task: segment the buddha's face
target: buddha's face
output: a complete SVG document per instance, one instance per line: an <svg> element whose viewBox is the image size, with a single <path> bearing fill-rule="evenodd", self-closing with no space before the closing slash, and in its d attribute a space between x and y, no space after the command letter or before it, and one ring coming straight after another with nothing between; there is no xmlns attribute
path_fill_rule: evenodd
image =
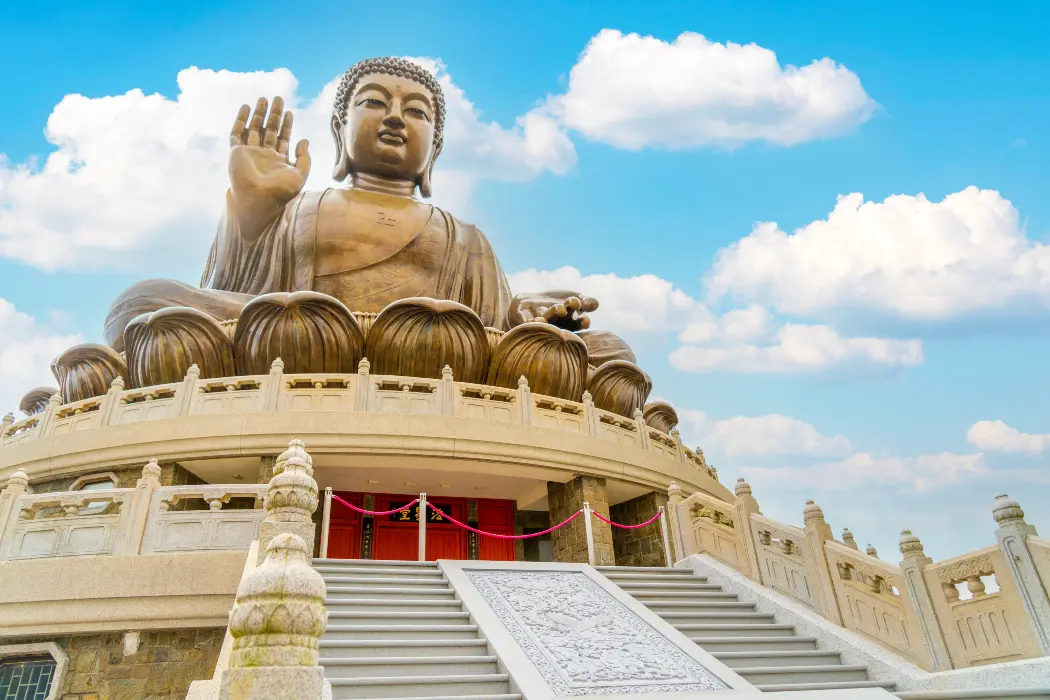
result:
<svg viewBox="0 0 1050 700"><path fill-rule="evenodd" d="M434 96L425 86L409 78L377 73L362 76L350 101L344 135L344 140L352 169L357 172L404 180L417 181L428 166L434 145Z"/></svg>

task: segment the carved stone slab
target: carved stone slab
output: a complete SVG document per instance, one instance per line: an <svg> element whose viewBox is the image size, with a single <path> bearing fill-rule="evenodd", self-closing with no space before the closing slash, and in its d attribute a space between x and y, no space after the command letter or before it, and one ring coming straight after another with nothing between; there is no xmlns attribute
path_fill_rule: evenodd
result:
<svg viewBox="0 0 1050 700"><path fill-rule="evenodd" d="M465 573L556 695L598 695L632 693L725 691L728 687L711 672L682 651L582 572L499 570L473 570Z"/></svg>

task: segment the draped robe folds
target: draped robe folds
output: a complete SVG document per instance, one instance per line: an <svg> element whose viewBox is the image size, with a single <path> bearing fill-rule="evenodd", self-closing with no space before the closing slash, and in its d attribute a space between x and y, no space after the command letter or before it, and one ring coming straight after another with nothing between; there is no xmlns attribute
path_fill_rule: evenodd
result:
<svg viewBox="0 0 1050 700"><path fill-rule="evenodd" d="M123 329L137 315L172 306L188 306L202 310L221 320L238 318L242 308L253 297L270 292L314 290L336 297L353 311L378 312L395 300L419 296L457 301L471 307L487 326L506 330L511 294L507 279L486 237L476 228L433 206L427 225L399 251L385 259L353 269L317 276L314 257L321 202L329 191L302 193L286 205L283 215L267 227L255 241L243 238L228 192L226 209L211 249L200 289L174 280L149 280L136 284L115 301L106 320L105 338L115 349L123 349Z"/></svg>

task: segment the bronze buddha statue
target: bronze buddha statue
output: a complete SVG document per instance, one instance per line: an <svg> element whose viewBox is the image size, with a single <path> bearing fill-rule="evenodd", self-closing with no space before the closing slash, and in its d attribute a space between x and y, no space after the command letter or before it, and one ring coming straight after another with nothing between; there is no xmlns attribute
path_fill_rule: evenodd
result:
<svg viewBox="0 0 1050 700"><path fill-rule="evenodd" d="M635 362L630 348L613 334L586 330L599 301L576 292L559 290L512 296L507 279L487 238L474 226L414 197L430 197L434 164L442 149L445 106L440 84L423 67L396 57L360 61L342 76L330 124L337 152L333 178L351 187L302 192L311 167L309 145L304 139L291 148L293 117L280 100L259 99L254 111L242 105L230 133L229 187L226 204L199 288L172 280L148 280L132 286L113 303L105 323L105 339L115 351L126 351L132 384L166 379L204 356L216 358L201 373L227 371L233 356L241 374L286 353L303 349L302 337L315 335L296 371L342 371L364 356L365 337L376 315L397 306L400 321L381 324L384 333L414 333L419 336L391 338L386 345L410 342L442 363L453 353L474 353L466 364L477 382L492 376L505 385L522 375L551 373L538 367L561 351L563 366L551 375L572 376L561 395L578 400L589 374L608 361ZM528 348L496 350L502 336ZM641 402L648 393L648 377L638 369ZM225 336L238 347L235 353L219 346ZM282 314L295 316L296 330L280 330L289 322ZM485 373L489 360L498 356L504 364ZM218 329L236 323L236 335ZM384 341L368 340L370 351ZM423 310L406 315L405 306ZM619 404L635 406L638 397Z"/></svg>

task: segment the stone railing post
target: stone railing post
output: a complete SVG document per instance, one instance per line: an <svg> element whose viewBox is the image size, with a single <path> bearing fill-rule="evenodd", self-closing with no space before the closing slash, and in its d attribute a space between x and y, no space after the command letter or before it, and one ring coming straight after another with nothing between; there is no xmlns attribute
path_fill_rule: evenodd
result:
<svg viewBox="0 0 1050 700"><path fill-rule="evenodd" d="M273 411L277 410L280 396L282 390L284 365L283 361L278 357L273 360L266 382L266 388L264 393L263 410L268 411Z"/></svg>
<svg viewBox="0 0 1050 700"><path fill-rule="evenodd" d="M1047 593L1047 586L1050 582L1042 580L1027 541L1028 536L1037 536L1036 527L1025 523L1024 512L1017 502L1005 494L996 496L993 517L999 526L995 534L1005 561L1021 599L1035 638L1043 655L1050 655L1050 600Z"/></svg>
<svg viewBox="0 0 1050 700"><path fill-rule="evenodd" d="M369 410L370 384L370 364L367 358L362 358L358 366L358 374L355 399L355 410L360 411L365 411Z"/></svg>
<svg viewBox="0 0 1050 700"><path fill-rule="evenodd" d="M13 413L9 413L5 414L0 422L0 442L2 442L7 436L14 421Z"/></svg>
<svg viewBox="0 0 1050 700"><path fill-rule="evenodd" d="M28 491L28 478L25 472L21 470L17 470L10 476L4 489L0 491L0 553L6 552L4 541L9 522L18 517L14 507L20 497L25 495Z"/></svg>
<svg viewBox="0 0 1050 700"><path fill-rule="evenodd" d="M823 512L813 501L808 500L803 510L805 538L804 557L807 575L815 588L814 595L815 606L818 613L835 624L842 626L841 616L824 545L826 541L833 540L831 529L825 520Z"/></svg>
<svg viewBox="0 0 1050 700"><path fill-rule="evenodd" d="M679 515L679 507L683 500L682 491L678 484L672 481L668 488L668 494L667 515L670 521L670 526L675 558L676 562L688 556L695 553L692 548L686 549L683 527Z"/></svg>
<svg viewBox="0 0 1050 700"><path fill-rule="evenodd" d="M687 463L684 446L682 442L680 434L677 428L672 428L669 434L676 444L676 448L679 461L682 463Z"/></svg>
<svg viewBox="0 0 1050 700"><path fill-rule="evenodd" d="M584 420L588 434L592 436L599 436L599 422L597 413L593 402L593 398L589 391L584 390L582 397L582 401L584 413Z"/></svg>
<svg viewBox="0 0 1050 700"><path fill-rule="evenodd" d="M122 507L131 510L127 522L124 541L119 552L125 555L136 555L140 553L148 522L153 494L160 486L161 469L156 458L151 458L142 471L142 476L137 480L134 494Z"/></svg>
<svg viewBox="0 0 1050 700"><path fill-rule="evenodd" d="M523 425L531 425L531 419L532 409L531 390L527 379L523 374L518 381L518 399L520 407L520 411L521 421Z"/></svg>
<svg viewBox="0 0 1050 700"><path fill-rule="evenodd" d="M99 425L102 427L110 425L115 409L119 405L120 395L125 389L124 379L119 375L112 380L110 387L100 403L99 412Z"/></svg>
<svg viewBox="0 0 1050 700"><path fill-rule="evenodd" d="M263 505L267 513L259 529L260 557L266 550L271 540L283 533L292 533L309 545L312 555L316 527L311 517L319 503L318 485L313 478L312 460L301 440L291 440L287 450L279 455L274 466L274 476L270 479Z"/></svg>
<svg viewBox="0 0 1050 700"><path fill-rule="evenodd" d="M309 564L310 546L299 536L286 532L273 536L267 547L263 562L241 581L230 617L229 629L233 642L228 669L222 672L219 694L220 700L285 700L289 698L320 700L325 690L324 670L319 664L319 640L326 627L327 615L323 606L327 588L321 576Z"/></svg>
<svg viewBox="0 0 1050 700"><path fill-rule="evenodd" d="M191 364L184 377L182 384L176 389L169 416L176 417L186 416L190 415L191 410L196 389L196 384L200 377L200 372L199 367L195 364Z"/></svg>
<svg viewBox="0 0 1050 700"><path fill-rule="evenodd" d="M853 534L848 528L844 528L842 533L843 543L849 547L855 550L859 551L859 547L856 542L855 538Z"/></svg>
<svg viewBox="0 0 1050 700"><path fill-rule="evenodd" d="M926 557L921 541L908 530L902 530L898 548L903 557L900 566L908 604L904 606L906 614L914 619L914 623L921 634L929 665L927 669L933 672L951 670L953 666L941 625L936 613L933 597L926 583L924 572L925 567L932 563L932 559Z"/></svg>
<svg viewBox="0 0 1050 700"><path fill-rule="evenodd" d="M440 390L440 411L442 415L451 416L455 415L456 399L456 395L453 371L451 367L447 364L442 368Z"/></svg>
<svg viewBox="0 0 1050 700"><path fill-rule="evenodd" d="M648 426L644 419L643 413L640 409L636 408L633 413L633 419L637 427L639 435L639 446L642 450L649 451L651 448L650 443L650 439L648 431Z"/></svg>
<svg viewBox="0 0 1050 700"><path fill-rule="evenodd" d="M748 570L744 572L749 578L762 585L762 578L751 519L751 515L761 513L757 500L753 497L751 486L742 478L738 478L735 488L736 498L734 504L739 533L742 539Z"/></svg>
<svg viewBox="0 0 1050 700"><path fill-rule="evenodd" d="M61 396L57 392L50 396L47 406L41 414L35 432L37 438L43 438L50 435L56 412L61 405Z"/></svg>

